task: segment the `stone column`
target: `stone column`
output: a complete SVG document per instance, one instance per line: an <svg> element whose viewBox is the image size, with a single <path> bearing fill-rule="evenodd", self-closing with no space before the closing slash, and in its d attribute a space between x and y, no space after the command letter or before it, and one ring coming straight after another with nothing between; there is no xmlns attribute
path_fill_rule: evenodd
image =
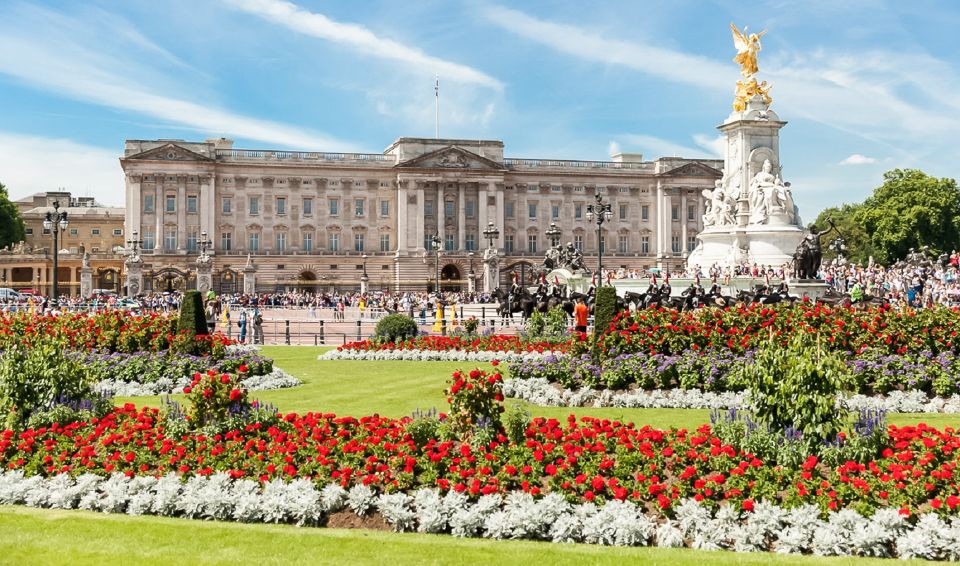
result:
<svg viewBox="0 0 960 566"><path fill-rule="evenodd" d="M445 249L445 204L443 194L443 184L441 181L437 181L437 187L435 207L435 213L437 221L437 231L440 238L444 243L441 247Z"/></svg>
<svg viewBox="0 0 960 566"><path fill-rule="evenodd" d="M133 230L141 231L141 220L142 202L141 189L142 175L138 174L130 174L126 176L126 201L127 205L125 209L125 238L131 237Z"/></svg>
<svg viewBox="0 0 960 566"><path fill-rule="evenodd" d="M155 220L154 254L163 250L163 230L164 226L163 222L164 218L164 198L163 181L166 177L162 174L155 174L154 177L156 181L154 210Z"/></svg>
<svg viewBox="0 0 960 566"><path fill-rule="evenodd" d="M681 230L681 251L683 256L686 257L688 253L687 248L688 223L687 202L687 191L685 188L681 190L680 212Z"/></svg>
<svg viewBox="0 0 960 566"><path fill-rule="evenodd" d="M658 258L662 258L666 252L665 237L665 229L663 219L664 195L663 187L658 179L656 191L656 209L654 212L654 217L656 224L656 253Z"/></svg>
<svg viewBox="0 0 960 566"><path fill-rule="evenodd" d="M402 252L407 251L409 234L408 231L408 220L409 214L407 185L409 181L399 180L398 184L396 214L397 222L397 251Z"/></svg>
<svg viewBox="0 0 960 566"><path fill-rule="evenodd" d="M424 189L423 182L416 182L416 211L415 215L416 223L416 240L414 248L416 250L425 250L424 245L425 229L424 227L425 213L424 209L425 203Z"/></svg>
<svg viewBox="0 0 960 566"><path fill-rule="evenodd" d="M457 213L458 235L458 240L454 248L460 250L465 249L465 235L466 225L465 202L465 197L466 185L463 183L457 183L458 193L458 208Z"/></svg>
<svg viewBox="0 0 960 566"><path fill-rule="evenodd" d="M499 229L500 233L494 246L499 250L502 251L504 247L505 224L504 215L504 190L495 190L495 197L496 203L493 218L495 226Z"/></svg>
<svg viewBox="0 0 960 566"><path fill-rule="evenodd" d="M179 174L177 177L177 234L177 252L185 252L187 224L186 217L186 183L187 177Z"/></svg>
<svg viewBox="0 0 960 566"><path fill-rule="evenodd" d="M200 193L198 202L200 217L200 228L201 232L207 232L211 244L211 249L215 249L217 245L217 239L214 234L215 214L215 202L213 181L211 175L200 175Z"/></svg>
<svg viewBox="0 0 960 566"><path fill-rule="evenodd" d="M484 249L485 243L482 235L483 231L487 229L488 221L488 188L492 183L481 182L478 185L477 221L478 228L476 233L476 237L480 243L478 245L478 249Z"/></svg>

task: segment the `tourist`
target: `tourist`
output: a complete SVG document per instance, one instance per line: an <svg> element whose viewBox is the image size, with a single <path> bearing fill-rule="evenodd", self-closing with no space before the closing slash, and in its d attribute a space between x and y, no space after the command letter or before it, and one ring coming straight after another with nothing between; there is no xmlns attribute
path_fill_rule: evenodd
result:
<svg viewBox="0 0 960 566"><path fill-rule="evenodd" d="M262 345L264 343L263 322L263 318L259 307L255 307L253 315L253 343Z"/></svg>
<svg viewBox="0 0 960 566"><path fill-rule="evenodd" d="M246 339L248 316L247 308L242 306L239 316L238 320L239 332L239 343L246 343Z"/></svg>
<svg viewBox="0 0 960 566"><path fill-rule="evenodd" d="M585 302L583 296L577 299L577 303L574 308L575 328L576 332L585 333L587 332L589 310Z"/></svg>

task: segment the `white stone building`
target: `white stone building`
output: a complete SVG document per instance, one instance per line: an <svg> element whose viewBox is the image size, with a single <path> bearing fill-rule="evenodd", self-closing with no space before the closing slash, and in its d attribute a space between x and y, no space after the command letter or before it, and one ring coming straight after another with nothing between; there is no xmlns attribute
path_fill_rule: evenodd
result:
<svg viewBox="0 0 960 566"><path fill-rule="evenodd" d="M442 288L467 290L471 270L479 281L485 229L491 221L501 234L494 244L501 252L501 283L508 284L512 270L531 280L531 268L540 263L549 243L545 233L553 222L561 230L560 243L572 242L583 251L588 268L595 268L598 245L596 225L586 219L586 209L598 191L612 206L613 218L603 226L604 268L681 267L696 244L696 237L703 228L704 189L712 188L721 175L722 160L695 160L669 157L646 162L637 154L617 154L609 162L505 158L502 141L400 138L380 154L362 154L234 149L231 140L217 139L197 143L174 140L127 140L121 165L126 175L126 234L137 232L143 242L144 288L193 286L195 260L204 232L212 244L214 288L226 292L239 290L239 276L249 254L257 268L258 291L300 288L314 290L358 288L365 268L371 289L432 289L437 267L429 239L439 233L444 248L439 257Z"/></svg>

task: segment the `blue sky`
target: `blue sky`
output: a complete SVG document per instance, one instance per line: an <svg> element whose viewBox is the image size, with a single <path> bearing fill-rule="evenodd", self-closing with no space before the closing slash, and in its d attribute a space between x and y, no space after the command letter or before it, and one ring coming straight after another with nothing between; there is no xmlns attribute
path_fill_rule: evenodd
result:
<svg viewBox="0 0 960 566"><path fill-rule="evenodd" d="M441 79L441 137L503 139L507 156L606 160L613 150L643 153L648 159L661 156L716 157L717 127L729 113L734 83L739 77L728 23L765 30L759 77L773 84L774 109L789 123L781 133L781 161L805 219L810 220L826 206L862 200L880 183L883 171L899 167L917 167L937 176L956 176L960 153L955 140L960 129L960 52L955 48L960 10L958 2L798 1L502 2L457 1L381 2L336 2L269 0L203 0L52 2L0 1L0 177L15 198L60 187L113 204L123 204L123 184L118 163L125 139L231 137L238 147L379 152L399 136L434 135L434 74Z"/></svg>

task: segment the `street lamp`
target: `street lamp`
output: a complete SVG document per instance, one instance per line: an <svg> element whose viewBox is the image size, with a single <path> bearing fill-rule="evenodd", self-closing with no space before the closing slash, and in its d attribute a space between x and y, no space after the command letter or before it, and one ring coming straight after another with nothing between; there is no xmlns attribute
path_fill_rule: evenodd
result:
<svg viewBox="0 0 960 566"><path fill-rule="evenodd" d="M483 230L483 235L488 241L488 248L494 248L493 242L499 238L500 232L493 222L491 220L488 224L487 228Z"/></svg>
<svg viewBox="0 0 960 566"><path fill-rule="evenodd" d="M559 245L559 241L561 232L558 228L554 222L551 222L549 229L545 233L546 237L547 236L551 246L555 248Z"/></svg>
<svg viewBox="0 0 960 566"><path fill-rule="evenodd" d="M438 233L432 236L430 241L436 255L436 289L435 289L437 296L440 296L440 269L439 258L442 245L442 241Z"/></svg>
<svg viewBox="0 0 960 566"><path fill-rule="evenodd" d="M474 266L473 262L475 254L472 251L468 253L469 262L468 285L468 292L473 293L475 290L475 277Z"/></svg>
<svg viewBox="0 0 960 566"><path fill-rule="evenodd" d="M198 248L200 252L200 256L203 257L207 255L207 251L212 247L212 243L208 237L207 231L202 231L201 236L197 244Z"/></svg>
<svg viewBox="0 0 960 566"><path fill-rule="evenodd" d="M130 246L131 255L136 256L138 251L142 248L143 240L138 238L139 234L137 230L133 230L131 239L126 241L126 245Z"/></svg>
<svg viewBox="0 0 960 566"><path fill-rule="evenodd" d="M587 221L596 222L596 227L598 242L598 267L597 272L600 280L598 285L603 286L602 261L603 248L602 241L602 225L607 221L612 220L612 208L611 204L603 202L602 197L598 189L595 195L595 204L588 205L586 215Z"/></svg>
<svg viewBox="0 0 960 566"><path fill-rule="evenodd" d="M59 235L61 231L65 231L68 228L67 211L59 212L59 201L53 201L53 212L47 212L43 223L43 228L51 232L53 239L53 253L52 306L56 307L58 303L59 292L58 269L59 241Z"/></svg>

